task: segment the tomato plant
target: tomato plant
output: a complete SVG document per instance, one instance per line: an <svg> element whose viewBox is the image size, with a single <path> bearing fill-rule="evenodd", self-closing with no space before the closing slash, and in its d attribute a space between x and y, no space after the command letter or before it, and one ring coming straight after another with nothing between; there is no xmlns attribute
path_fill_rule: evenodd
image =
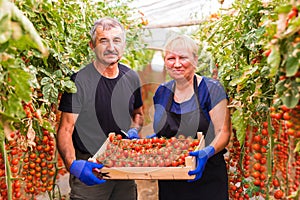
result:
<svg viewBox="0 0 300 200"><path fill-rule="evenodd" d="M102 2L82 1L39 1L17 0L13 1L1 0L0 5L0 91L2 95L0 102L0 171L1 197L6 199L19 198L33 198L40 193L48 191L50 199L55 198L54 184L57 178L66 172L63 165L62 161L56 151L55 144L55 132L60 116L57 107L63 91L76 92L75 84L69 79L69 75L91 61L93 53L88 48L89 35L88 34L93 22L98 18L106 16L117 17L124 24L127 34L127 48L122 62L136 69L143 67L153 55L145 52L143 43L139 42L142 29L146 22L144 18L132 19L134 12L127 5L129 1ZM19 189L14 185L15 180L26 180Z"/></svg>
<svg viewBox="0 0 300 200"><path fill-rule="evenodd" d="M230 188L237 187L236 191L231 188L229 192L232 199L244 198L248 199L257 196L261 196L267 199L274 197L276 198L299 199L300 192L298 171L300 167L297 163L300 150L299 125L299 100L300 96L299 89L300 83L299 75L300 71L299 66L300 17L298 13L300 6L297 1L271 1L247 0L234 2L231 9L224 11L220 11L199 26L199 30L194 34L195 38L205 42L205 48L209 53L212 62L218 63L214 66L210 66L212 76L215 75L215 66L217 70L217 77L223 84L230 98L230 107L232 115L233 137L229 145L230 155L227 161L228 165Z"/></svg>

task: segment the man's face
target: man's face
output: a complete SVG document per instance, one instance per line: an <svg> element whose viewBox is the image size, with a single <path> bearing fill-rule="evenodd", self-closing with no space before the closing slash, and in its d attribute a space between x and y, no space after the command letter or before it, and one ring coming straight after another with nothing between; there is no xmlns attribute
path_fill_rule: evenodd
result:
<svg viewBox="0 0 300 200"><path fill-rule="evenodd" d="M112 28L109 30L105 30L103 31L102 27L98 27L96 30L96 35L95 44L92 45L92 48L95 53L97 60L98 61L103 64L108 66L118 62L121 58L124 52L125 47L125 43L124 34L121 28L119 27Z"/></svg>

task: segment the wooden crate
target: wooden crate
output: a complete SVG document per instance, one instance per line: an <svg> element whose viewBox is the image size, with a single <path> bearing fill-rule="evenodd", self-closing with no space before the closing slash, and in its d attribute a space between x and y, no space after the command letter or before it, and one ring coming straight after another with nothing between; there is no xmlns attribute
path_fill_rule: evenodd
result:
<svg viewBox="0 0 300 200"><path fill-rule="evenodd" d="M190 180L195 178L195 176L189 176L187 171L194 170L196 165L196 161L195 157L191 156L187 156L185 159L185 167L110 167L112 168L103 167L101 170L102 173L109 173L110 178L106 178L104 179L121 180ZM90 160L92 161L96 161L96 158L100 155L106 150L106 146L109 141L107 140ZM201 140L196 150L204 148L205 144L204 140L204 136L200 133L198 133L198 138Z"/></svg>

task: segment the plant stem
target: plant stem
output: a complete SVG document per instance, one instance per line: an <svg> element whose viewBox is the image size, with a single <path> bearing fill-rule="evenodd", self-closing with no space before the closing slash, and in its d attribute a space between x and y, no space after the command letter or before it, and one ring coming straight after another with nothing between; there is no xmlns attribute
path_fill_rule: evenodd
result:
<svg viewBox="0 0 300 200"><path fill-rule="evenodd" d="M271 122L272 124L271 119L269 114L267 118L268 124L269 142L269 147L267 153L267 165L268 181L268 185L270 186L272 183L272 178L273 160L273 155L272 153L274 149L274 141L272 129ZM266 195L266 199L269 199L269 196L270 188L271 187L267 187Z"/></svg>
<svg viewBox="0 0 300 200"><path fill-rule="evenodd" d="M8 200L12 200L12 189L11 176L11 172L9 162L7 157L7 153L5 149L5 142L3 139L0 144L1 152L2 153L5 164L6 184L7 182L7 196L8 194L7 198Z"/></svg>

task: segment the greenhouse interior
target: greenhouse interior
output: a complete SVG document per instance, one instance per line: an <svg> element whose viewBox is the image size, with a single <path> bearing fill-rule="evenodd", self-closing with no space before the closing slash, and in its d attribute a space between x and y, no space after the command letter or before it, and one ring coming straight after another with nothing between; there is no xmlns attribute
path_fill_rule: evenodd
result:
<svg viewBox="0 0 300 200"><path fill-rule="evenodd" d="M80 0L0 0L0 130L0 200L67 200L79 198L82 192L82 199L102 199L101 192L86 192L105 188L114 191L108 183L119 184L124 180L133 185L118 187L109 199L158 200L171 199L175 196L180 200L200 199L211 200L275 200L300 200L300 1L290 0L105 0L98 1ZM107 25L100 24L104 18L112 21Z"/></svg>

